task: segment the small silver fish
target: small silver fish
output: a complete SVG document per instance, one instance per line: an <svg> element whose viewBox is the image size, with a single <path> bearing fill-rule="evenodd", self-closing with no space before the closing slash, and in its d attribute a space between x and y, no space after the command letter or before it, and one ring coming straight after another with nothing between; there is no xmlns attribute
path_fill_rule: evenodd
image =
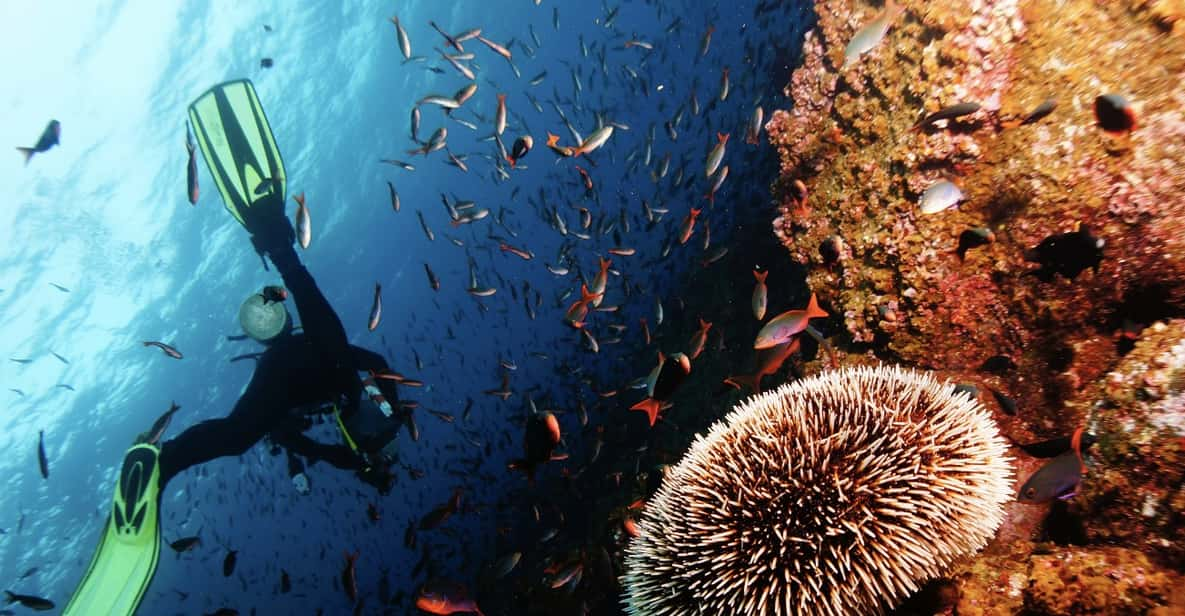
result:
<svg viewBox="0 0 1185 616"><path fill-rule="evenodd" d="M938 213L955 205L965 197L959 187L953 183L944 179L934 183L926 189L919 200L919 206L921 213L926 215Z"/></svg>
<svg viewBox="0 0 1185 616"><path fill-rule="evenodd" d="M863 54L875 48L884 38L892 22L903 9L892 0L886 0L884 10L875 18L859 30L853 37L845 49L845 60L843 68L848 68Z"/></svg>

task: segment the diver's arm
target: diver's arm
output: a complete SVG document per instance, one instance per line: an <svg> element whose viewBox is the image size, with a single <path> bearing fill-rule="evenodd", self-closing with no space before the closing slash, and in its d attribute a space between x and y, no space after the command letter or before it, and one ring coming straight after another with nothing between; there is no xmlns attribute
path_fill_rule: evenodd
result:
<svg viewBox="0 0 1185 616"><path fill-rule="evenodd" d="M354 364L357 369L361 371L372 371L377 373L389 370L389 366L386 360L382 355L368 349L351 345L351 349L354 359Z"/></svg>
<svg viewBox="0 0 1185 616"><path fill-rule="evenodd" d="M307 269L301 262L294 246L294 236L291 225L285 216L260 226L265 230L252 235L252 241L258 251L266 254L280 274L296 305L305 334L315 347L329 359L336 372L335 379L340 392L350 400L347 411L357 405L357 393L361 387L361 380L353 370L350 346L341 321Z"/></svg>

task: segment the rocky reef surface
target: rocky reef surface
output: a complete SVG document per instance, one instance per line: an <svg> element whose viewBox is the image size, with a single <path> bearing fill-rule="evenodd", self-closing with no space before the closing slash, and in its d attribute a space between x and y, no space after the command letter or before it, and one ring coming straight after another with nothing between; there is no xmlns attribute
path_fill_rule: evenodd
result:
<svg viewBox="0 0 1185 616"><path fill-rule="evenodd" d="M939 370L954 381L975 384L1008 437L1022 443L1068 435L1082 425L1098 437L1077 497L1044 505L1014 504L996 540L980 558L951 575L962 585L958 614L1184 613L1185 540L1185 320L1185 205L1185 4L1165 1L971 0L956 3L904 0L881 42L853 61L844 52L856 32L885 12L885 5L857 0L817 1L818 26L806 35L802 62L786 88L794 106L773 113L765 129L780 155L781 175L774 186L778 210L772 230L794 260L808 267L808 283L833 317L828 325L851 362L867 361L867 356ZM1099 126L1094 101L1107 93L1128 101L1135 128L1110 132ZM962 199L953 207L925 215L918 204L927 188L945 179L961 188ZM974 102L978 110L954 119L922 124L922 117L953 105ZM1020 455L1021 482L1044 462ZM1044 117L1029 118L1042 103L1052 100L1056 106Z"/></svg>

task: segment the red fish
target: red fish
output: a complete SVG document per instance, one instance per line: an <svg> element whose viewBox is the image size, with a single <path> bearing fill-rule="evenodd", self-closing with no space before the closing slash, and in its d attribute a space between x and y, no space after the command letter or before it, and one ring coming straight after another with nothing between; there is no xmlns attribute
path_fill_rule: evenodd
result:
<svg viewBox="0 0 1185 616"><path fill-rule="evenodd" d="M261 292L261 294L264 299L264 305L271 303L276 303L285 301L288 296L288 292L283 286L275 285L264 286Z"/></svg>
<svg viewBox="0 0 1185 616"><path fill-rule="evenodd" d="M692 208L690 212L681 225L679 240L680 244L686 244L694 232L694 226L697 218L701 211L700 209Z"/></svg>
<svg viewBox="0 0 1185 616"><path fill-rule="evenodd" d="M346 562L341 575L341 580L344 589L352 604L356 602L358 597L358 592L356 576L355 563L360 553L357 550L353 555L343 550Z"/></svg>
<svg viewBox="0 0 1185 616"><path fill-rule="evenodd" d="M727 377L724 382L739 389L742 385L748 387L755 393L761 393L761 380L764 376L771 375L777 372L787 358L797 352L801 346L798 338L793 338L786 342L758 351L756 355L757 359L757 368L755 373L751 375L739 375Z"/></svg>
<svg viewBox="0 0 1185 616"><path fill-rule="evenodd" d="M504 243L500 243L500 249L504 252L508 252L517 256L525 260L531 260L535 256L529 251L511 246L503 242Z"/></svg>
<svg viewBox="0 0 1185 616"><path fill-rule="evenodd" d="M381 285L376 282L372 306L368 318L367 327L369 331L375 331L380 323L382 312Z"/></svg>
<svg viewBox="0 0 1185 616"><path fill-rule="evenodd" d="M650 425L653 426L662 407L662 403L668 400L690 372L691 367L689 358L681 353L677 353L668 358L660 352L658 365L653 369L647 379L647 398L631 407L630 410L640 410L647 414Z"/></svg>
<svg viewBox="0 0 1185 616"><path fill-rule="evenodd" d="M593 301L602 296L602 294L591 293L587 287L582 285L581 292L581 298L575 301L568 309L564 318L565 322L575 329L580 329L584 326L584 322L589 310L589 306Z"/></svg>
<svg viewBox="0 0 1185 616"><path fill-rule="evenodd" d="M468 594L464 587L456 583L440 580L432 580L419 589L415 602L415 608L437 616L445 616L457 613L469 613L484 616L477 604Z"/></svg>
<svg viewBox="0 0 1185 616"><path fill-rule="evenodd" d="M553 152L562 157L570 157L577 154L577 149L570 146L562 146L558 145L559 140L559 136L551 133L547 133L548 140L547 138L546 144Z"/></svg>
<svg viewBox="0 0 1185 616"><path fill-rule="evenodd" d="M713 323L705 321L699 318L700 328L692 337L690 341L688 354L691 359L696 359L702 352L706 343L707 335Z"/></svg>
<svg viewBox="0 0 1185 616"><path fill-rule="evenodd" d="M172 346L158 341L145 341L141 344L146 347L155 347L159 348L168 356L175 359L182 359L183 357L182 353Z"/></svg>
<svg viewBox="0 0 1185 616"><path fill-rule="evenodd" d="M584 185L587 191L593 191L593 182L591 177L587 171L582 167L578 165L574 165L576 169L580 174Z"/></svg>
<svg viewBox="0 0 1185 616"><path fill-rule="evenodd" d="M764 318L767 306L767 297L768 293L765 281L768 275L768 271L762 271L754 270L753 274L756 279L756 284L754 288L751 301L751 305L755 318L759 321Z"/></svg>
<svg viewBox="0 0 1185 616"><path fill-rule="evenodd" d="M820 318L830 316L818 306L816 295L813 292L806 308L802 310L791 310L783 313L774 318L759 331L754 345L754 349L765 349L786 342L795 335L803 331L811 318Z"/></svg>
<svg viewBox="0 0 1185 616"><path fill-rule="evenodd" d="M533 138L529 135L525 135L520 137L513 143L511 151L506 158L511 165L512 169L516 167L518 161L527 155L533 146ZM548 145L555 145L550 140ZM558 140L558 136L555 136L556 140Z"/></svg>
<svg viewBox="0 0 1185 616"><path fill-rule="evenodd" d="M593 307L598 307L602 304L603 297L607 284L609 267L611 266L611 260L598 257L599 263L599 270L592 283L591 292L597 296L592 303Z"/></svg>

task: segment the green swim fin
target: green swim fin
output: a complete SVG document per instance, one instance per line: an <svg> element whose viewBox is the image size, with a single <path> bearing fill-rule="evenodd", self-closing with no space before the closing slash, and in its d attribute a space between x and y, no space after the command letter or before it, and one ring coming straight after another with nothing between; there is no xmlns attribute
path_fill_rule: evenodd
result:
<svg viewBox="0 0 1185 616"><path fill-rule="evenodd" d="M222 196L225 206L240 223L244 223L243 212L259 201L285 202L286 196L286 175L282 159L265 114L251 81L242 79L216 85L196 99L189 107L189 116L199 146L209 170Z"/></svg>
<svg viewBox="0 0 1185 616"><path fill-rule="evenodd" d="M160 538L158 510L160 494L159 447L142 443L132 446L126 453L115 490L113 507L87 571L64 611L63 616L101 614L116 616L130 616L134 614L151 582L159 560Z"/></svg>

